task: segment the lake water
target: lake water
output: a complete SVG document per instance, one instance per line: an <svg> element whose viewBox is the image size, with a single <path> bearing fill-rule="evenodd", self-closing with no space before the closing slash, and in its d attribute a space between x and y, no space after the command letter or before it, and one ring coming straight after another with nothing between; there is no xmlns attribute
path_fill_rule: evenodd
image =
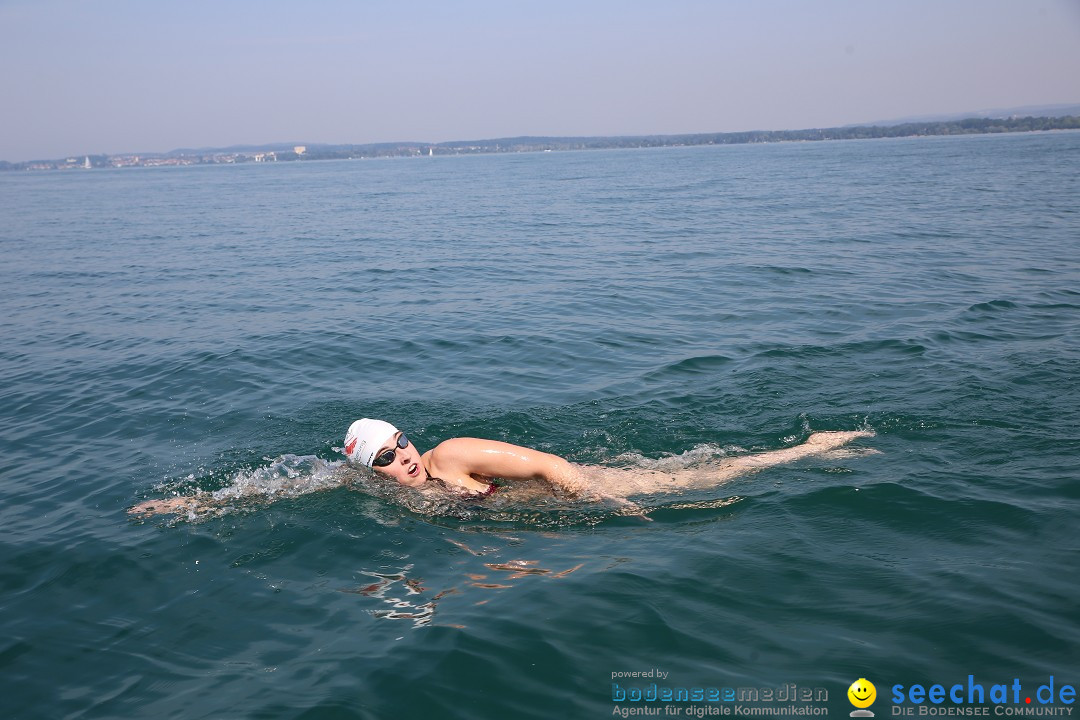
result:
<svg viewBox="0 0 1080 720"><path fill-rule="evenodd" d="M0 443L0 718L605 718L622 708L665 710L671 718L749 706L777 716L782 703L616 701L619 691L663 687L825 689L828 699L799 705L847 718L849 684L865 677L877 685L876 716L890 716L893 685L1022 684L1018 708L1053 676L1056 690L1080 682L1080 633L1076 573L1080 540L1080 132L1016 135L0 175ZM498 506L425 514L373 491L340 454L345 428L359 416L382 417L407 430L420 449L463 434L529 445L584 463L676 469L799 443L815 430L875 430L853 456L804 460L691 493L642 498L651 522L592 505ZM140 500L213 491L225 502L211 517L130 519L125 511ZM660 670L660 678L612 675Z"/></svg>

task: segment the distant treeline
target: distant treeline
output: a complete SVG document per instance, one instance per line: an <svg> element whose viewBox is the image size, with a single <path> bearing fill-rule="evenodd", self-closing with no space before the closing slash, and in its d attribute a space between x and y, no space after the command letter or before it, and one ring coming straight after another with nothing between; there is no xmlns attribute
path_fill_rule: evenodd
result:
<svg viewBox="0 0 1080 720"><path fill-rule="evenodd" d="M1006 133L1070 129L1080 129L1080 116L1060 117L1032 117L999 119L977 118L943 122L921 122L887 126L862 126L784 131L755 131L685 135L653 136L638 138L597 138L588 141L588 148L728 144L887 138L924 136Z"/></svg>
<svg viewBox="0 0 1080 720"><path fill-rule="evenodd" d="M476 153L524 152L709 145L908 137L918 136L978 134L1074 129L1080 129L1080 116L1061 117L1031 117L1002 119L974 118L957 121L908 123L894 126L867 126L781 131L758 131L672 135L557 138L553 137L521 137L492 140L458 141L433 144L408 143L350 146L309 146L304 159L317 159L463 154Z"/></svg>
<svg viewBox="0 0 1080 720"><path fill-rule="evenodd" d="M291 161L523 152L767 143L1003 133L1080 129L1080 116L1051 117L973 118L955 121L916 122L884 126L858 126L819 129L638 136L592 137L525 137L437 143L404 142L357 145L307 145L301 154L294 152L294 146L253 146L213 150L180 150L169 153L134 156L89 155L63 160L13 163L0 160L0 170L83 168L87 162L93 167L120 167L153 165L229 164L258 161Z"/></svg>

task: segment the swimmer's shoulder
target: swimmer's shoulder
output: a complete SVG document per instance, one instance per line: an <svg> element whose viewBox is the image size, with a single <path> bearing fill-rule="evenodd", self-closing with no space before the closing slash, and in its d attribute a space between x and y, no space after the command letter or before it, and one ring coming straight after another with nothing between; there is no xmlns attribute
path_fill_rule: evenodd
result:
<svg viewBox="0 0 1080 720"><path fill-rule="evenodd" d="M493 441L471 438L454 438L444 441L423 455L422 460L430 475L474 494L484 491L488 494L492 493L491 484L492 478L482 470L484 451L490 451ZM477 486L478 481L485 486Z"/></svg>
<svg viewBox="0 0 1080 720"><path fill-rule="evenodd" d="M493 443L498 442L483 439L466 437L459 437L445 440L429 451L423 454L422 459L430 469L432 463L445 465L450 464L456 465L467 464L470 458L474 458L476 453L491 449Z"/></svg>

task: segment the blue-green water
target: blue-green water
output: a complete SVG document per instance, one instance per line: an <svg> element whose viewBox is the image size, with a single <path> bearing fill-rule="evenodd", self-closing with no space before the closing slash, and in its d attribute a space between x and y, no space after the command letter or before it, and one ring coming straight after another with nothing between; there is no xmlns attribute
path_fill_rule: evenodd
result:
<svg viewBox="0 0 1080 720"><path fill-rule="evenodd" d="M878 684L877 717L890 715L890 686L962 682L1079 684L1077 563L1080 546L1080 132L985 137L0 175L0 443L0 716L7 718L610 718L613 673L662 669L671 687L824 687L830 717L848 716L847 686L862 676ZM652 523L597 508L505 508L430 516L409 509L342 477L340 446L348 422L365 414L395 422L422 448L466 434L534 446L580 462L668 468L795 444L815 430L872 428L878 435L857 444L881 454L808 460L737 479L711 491L645 499ZM145 498L239 488L254 491L204 521L130 520L125 510Z"/></svg>

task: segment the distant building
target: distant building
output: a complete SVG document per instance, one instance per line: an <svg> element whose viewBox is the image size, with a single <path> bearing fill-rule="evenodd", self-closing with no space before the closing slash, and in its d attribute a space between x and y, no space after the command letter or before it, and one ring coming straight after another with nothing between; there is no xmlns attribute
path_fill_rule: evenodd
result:
<svg viewBox="0 0 1080 720"><path fill-rule="evenodd" d="M295 146L294 151L297 155L301 155L305 154L306 150L306 146Z"/></svg>

